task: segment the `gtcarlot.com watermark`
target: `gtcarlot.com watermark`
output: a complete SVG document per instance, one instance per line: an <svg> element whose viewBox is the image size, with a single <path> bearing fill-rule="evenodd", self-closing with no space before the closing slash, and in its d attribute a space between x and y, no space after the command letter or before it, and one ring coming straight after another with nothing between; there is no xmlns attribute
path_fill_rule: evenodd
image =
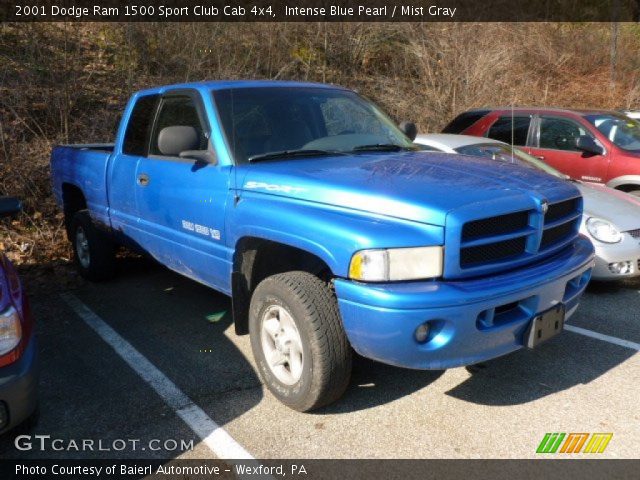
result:
<svg viewBox="0 0 640 480"><path fill-rule="evenodd" d="M63 451L86 452L96 451L105 452L140 451L154 451L179 452L192 451L194 447L194 440L174 439L151 439L147 440L135 439L114 439L110 440L98 439L71 439L53 438L49 435L20 435L15 438L14 445L17 450L24 451Z"/></svg>

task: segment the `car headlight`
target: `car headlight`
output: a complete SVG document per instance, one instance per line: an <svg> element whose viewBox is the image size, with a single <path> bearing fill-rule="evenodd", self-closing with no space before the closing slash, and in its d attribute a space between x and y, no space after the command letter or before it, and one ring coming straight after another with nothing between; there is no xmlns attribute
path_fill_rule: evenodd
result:
<svg viewBox="0 0 640 480"><path fill-rule="evenodd" d="M433 246L431 247L399 248L389 249L362 250L354 254L351 260L349 271L349 277L354 280L378 282L385 281L395 281L425 279L438 277L442 275L443 267L443 246Z"/></svg>
<svg viewBox="0 0 640 480"><path fill-rule="evenodd" d="M1 356L10 352L18 346L22 337L22 330L20 318L15 308L10 307L0 314L0 356Z"/></svg>
<svg viewBox="0 0 640 480"><path fill-rule="evenodd" d="M612 223L602 219L594 217L590 217L586 222L586 228L593 238L604 243L617 243L622 240L622 236L620 232Z"/></svg>

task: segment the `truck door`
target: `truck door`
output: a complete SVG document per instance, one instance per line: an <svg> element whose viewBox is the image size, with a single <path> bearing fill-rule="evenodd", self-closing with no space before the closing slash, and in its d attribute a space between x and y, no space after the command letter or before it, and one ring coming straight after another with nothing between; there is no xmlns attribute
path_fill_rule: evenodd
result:
<svg viewBox="0 0 640 480"><path fill-rule="evenodd" d="M230 291L228 271L228 250L225 246L224 220L227 201L230 194L229 185L231 167L197 161L191 158L181 158L177 152L166 146L167 138L184 135L173 141L192 143L185 150L213 150L210 141L210 129L200 94L193 89L168 92L161 99L150 137L149 154L139 161L136 173L136 200L145 249L159 261L168 267L184 275L226 292Z"/></svg>
<svg viewBox="0 0 640 480"><path fill-rule="evenodd" d="M588 154L577 149L576 144L577 139L583 135L591 136L597 144L601 145L589 130L574 119L550 115L540 115L537 125L537 133L531 142L530 153L564 173L575 179L602 183L606 177L608 165L606 155L600 155Z"/></svg>
<svg viewBox="0 0 640 480"><path fill-rule="evenodd" d="M160 96L155 94L137 97L124 118L128 118L127 125L122 127L118 137L123 139L121 145L117 145L108 167L108 182L109 214L113 230L120 233L124 242L129 242L131 247L140 242L140 232L138 228L138 214L136 202L136 173L140 159L147 155L150 134Z"/></svg>

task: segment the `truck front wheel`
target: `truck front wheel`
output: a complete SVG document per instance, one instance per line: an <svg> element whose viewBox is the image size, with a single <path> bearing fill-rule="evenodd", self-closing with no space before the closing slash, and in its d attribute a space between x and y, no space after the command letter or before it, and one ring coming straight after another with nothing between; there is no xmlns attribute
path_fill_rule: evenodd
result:
<svg viewBox="0 0 640 480"><path fill-rule="evenodd" d="M115 273L115 250L113 244L106 234L99 230L93 223L87 210L82 210L75 213L72 220L70 232L72 245L73 245L75 263L81 275L85 278L92 281L101 281L109 279L113 277Z"/></svg>
<svg viewBox="0 0 640 480"><path fill-rule="evenodd" d="M262 379L271 392L284 404L298 411L308 411L328 404L341 397L350 382L351 366L351 350L342 325L335 296L327 284L312 274L300 271L294 271L268 277L257 286L251 298L249 326L252 349Z"/></svg>

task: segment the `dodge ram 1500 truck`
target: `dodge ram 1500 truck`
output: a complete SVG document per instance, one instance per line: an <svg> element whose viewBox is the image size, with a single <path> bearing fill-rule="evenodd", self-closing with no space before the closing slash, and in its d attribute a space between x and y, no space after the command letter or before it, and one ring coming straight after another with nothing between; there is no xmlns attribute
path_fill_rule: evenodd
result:
<svg viewBox="0 0 640 480"><path fill-rule="evenodd" d="M272 393L285 404L302 412L325 405L340 397L350 381L352 349L363 356L397 366L420 369L441 369L471 364L536 345L561 331L565 320L574 312L591 273L594 252L590 241L578 234L582 209L580 193L571 185L546 174L505 163L420 151L411 143L411 128L398 128L378 107L352 91L337 86L290 82L254 81L218 81L167 86L136 92L126 107L114 144L57 146L52 153L52 178L55 195L65 214L67 230L81 274L92 280L105 280L114 274L114 247L119 244L144 252L169 268L230 296L236 333L249 335L259 374Z"/></svg>

